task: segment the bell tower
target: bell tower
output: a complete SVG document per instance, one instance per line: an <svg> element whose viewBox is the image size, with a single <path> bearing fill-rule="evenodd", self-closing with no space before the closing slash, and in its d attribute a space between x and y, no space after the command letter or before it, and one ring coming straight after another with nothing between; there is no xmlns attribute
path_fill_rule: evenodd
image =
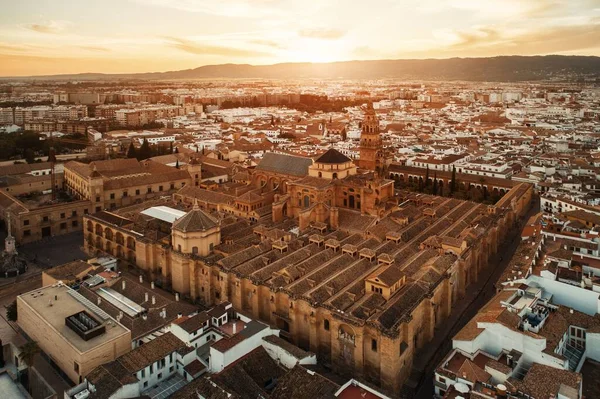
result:
<svg viewBox="0 0 600 399"><path fill-rule="evenodd" d="M383 144L380 133L379 120L371 103L369 103L367 107L362 125L360 144L360 153L358 165L360 168L374 171L379 174L383 173L385 166L385 159L383 147Z"/></svg>

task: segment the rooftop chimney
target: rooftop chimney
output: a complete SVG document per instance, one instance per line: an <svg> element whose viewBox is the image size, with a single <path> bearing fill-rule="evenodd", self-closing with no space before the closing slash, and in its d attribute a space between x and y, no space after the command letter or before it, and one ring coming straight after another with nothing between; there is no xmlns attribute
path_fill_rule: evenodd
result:
<svg viewBox="0 0 600 399"><path fill-rule="evenodd" d="M143 277L141 274L139 277L139 282L142 283L143 283Z"/></svg>
<svg viewBox="0 0 600 399"><path fill-rule="evenodd" d="M175 293L175 300L178 301L179 301L180 298L179 293Z"/></svg>
<svg viewBox="0 0 600 399"><path fill-rule="evenodd" d="M97 299L97 305L100 305L101 303L101 299L99 296Z"/></svg>
<svg viewBox="0 0 600 399"><path fill-rule="evenodd" d="M124 291L126 288L126 280L123 279L122 282L122 290Z"/></svg>
<svg viewBox="0 0 600 399"><path fill-rule="evenodd" d="M147 320L147 315L145 312L142 316L143 321L144 320Z"/></svg>
<svg viewBox="0 0 600 399"><path fill-rule="evenodd" d="M154 289L155 287L155 285L153 281L151 283L151 289Z"/></svg>
<svg viewBox="0 0 600 399"><path fill-rule="evenodd" d="M145 302L148 302L149 298L149 296L148 292L145 292Z"/></svg>
<svg viewBox="0 0 600 399"><path fill-rule="evenodd" d="M155 305L156 303L156 299L154 295L152 297L152 304Z"/></svg>
<svg viewBox="0 0 600 399"><path fill-rule="evenodd" d="M233 323L233 335L235 335L237 331L237 324L235 320Z"/></svg>
<svg viewBox="0 0 600 399"><path fill-rule="evenodd" d="M162 313L162 318L165 319L166 317L166 313L167 315L166 310L166 308L163 308Z"/></svg>
<svg viewBox="0 0 600 399"><path fill-rule="evenodd" d="M181 318L182 317L182 313L178 313L177 316L177 318Z"/></svg>

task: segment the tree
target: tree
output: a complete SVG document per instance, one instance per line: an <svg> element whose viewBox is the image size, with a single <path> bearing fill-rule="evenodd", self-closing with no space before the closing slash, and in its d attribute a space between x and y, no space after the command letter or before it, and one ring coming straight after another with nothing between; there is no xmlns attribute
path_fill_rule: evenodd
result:
<svg viewBox="0 0 600 399"><path fill-rule="evenodd" d="M173 154L173 143L172 141L170 142L169 153L172 154Z"/></svg>
<svg viewBox="0 0 600 399"><path fill-rule="evenodd" d="M179 161L178 159L176 162L175 168L176 166L176 169L179 169L180 168Z"/></svg>
<svg viewBox="0 0 600 399"><path fill-rule="evenodd" d="M18 317L17 310L17 305L16 298L14 301L7 306L6 305L6 310L7 320L9 321L16 322Z"/></svg>
<svg viewBox="0 0 600 399"><path fill-rule="evenodd" d="M143 160L151 157L152 155L152 150L147 140L145 138L137 154L137 159L139 160Z"/></svg>
<svg viewBox="0 0 600 399"><path fill-rule="evenodd" d="M425 186L428 186L429 184L429 166L427 165L426 173L425 178Z"/></svg>
<svg viewBox="0 0 600 399"><path fill-rule="evenodd" d="M134 142L131 142L127 151L127 158L136 158L137 156L137 152L136 148L133 143Z"/></svg>
<svg viewBox="0 0 600 399"><path fill-rule="evenodd" d="M432 190L433 195L437 195L438 188L437 173L438 172L434 172L433 190L433 192Z"/></svg>
<svg viewBox="0 0 600 399"><path fill-rule="evenodd" d="M30 375L30 370L33 365L34 361L36 357L41 351L40 347L38 345L35 341L31 341L26 343L20 347L19 359L27 365L28 369L28 385L29 387Z"/></svg>
<svg viewBox="0 0 600 399"><path fill-rule="evenodd" d="M174 150L175 154L177 154L179 153L178 147L175 147L175 152Z"/></svg>
<svg viewBox="0 0 600 399"><path fill-rule="evenodd" d="M455 166L453 166L451 178L450 187L450 192L451 194L455 192L456 186L456 170Z"/></svg>
<svg viewBox="0 0 600 399"><path fill-rule="evenodd" d="M35 156L34 151L30 148L26 148L24 152L24 157L27 163L30 164L35 162Z"/></svg>

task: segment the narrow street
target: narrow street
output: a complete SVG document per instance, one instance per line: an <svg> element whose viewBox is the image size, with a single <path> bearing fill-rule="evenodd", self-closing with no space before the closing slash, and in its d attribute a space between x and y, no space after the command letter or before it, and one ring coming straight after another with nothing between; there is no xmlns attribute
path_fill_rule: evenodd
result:
<svg viewBox="0 0 600 399"><path fill-rule="evenodd" d="M446 322L446 328L437 330L433 339L418 354L414 362L411 376L406 384L409 388L413 388L416 393L415 397L421 399L431 399L433 395L433 376L435 368L452 347L452 337L465 326L468 322L479 310L488 301L496 294L495 284L508 265L520 242L520 234L524 225L530 217L539 212L539 201L534 199L531 209L520 221L520 225L510 232L508 241L499 247L498 253L493 257L481 274L478 281L469 287L465 296L454 305L452 313Z"/></svg>

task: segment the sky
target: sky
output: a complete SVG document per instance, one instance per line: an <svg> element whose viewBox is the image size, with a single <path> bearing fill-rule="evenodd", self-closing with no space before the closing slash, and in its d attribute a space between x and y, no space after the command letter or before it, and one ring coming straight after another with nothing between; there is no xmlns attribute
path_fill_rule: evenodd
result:
<svg viewBox="0 0 600 399"><path fill-rule="evenodd" d="M542 55L549 54L600 55L600 0L272 0L100 0L84 1L62 0L0 0L0 76L19 76L90 72L123 73L179 70L214 64L269 64L285 62L322 62L356 60L419 58L479 57L503 55Z"/></svg>

